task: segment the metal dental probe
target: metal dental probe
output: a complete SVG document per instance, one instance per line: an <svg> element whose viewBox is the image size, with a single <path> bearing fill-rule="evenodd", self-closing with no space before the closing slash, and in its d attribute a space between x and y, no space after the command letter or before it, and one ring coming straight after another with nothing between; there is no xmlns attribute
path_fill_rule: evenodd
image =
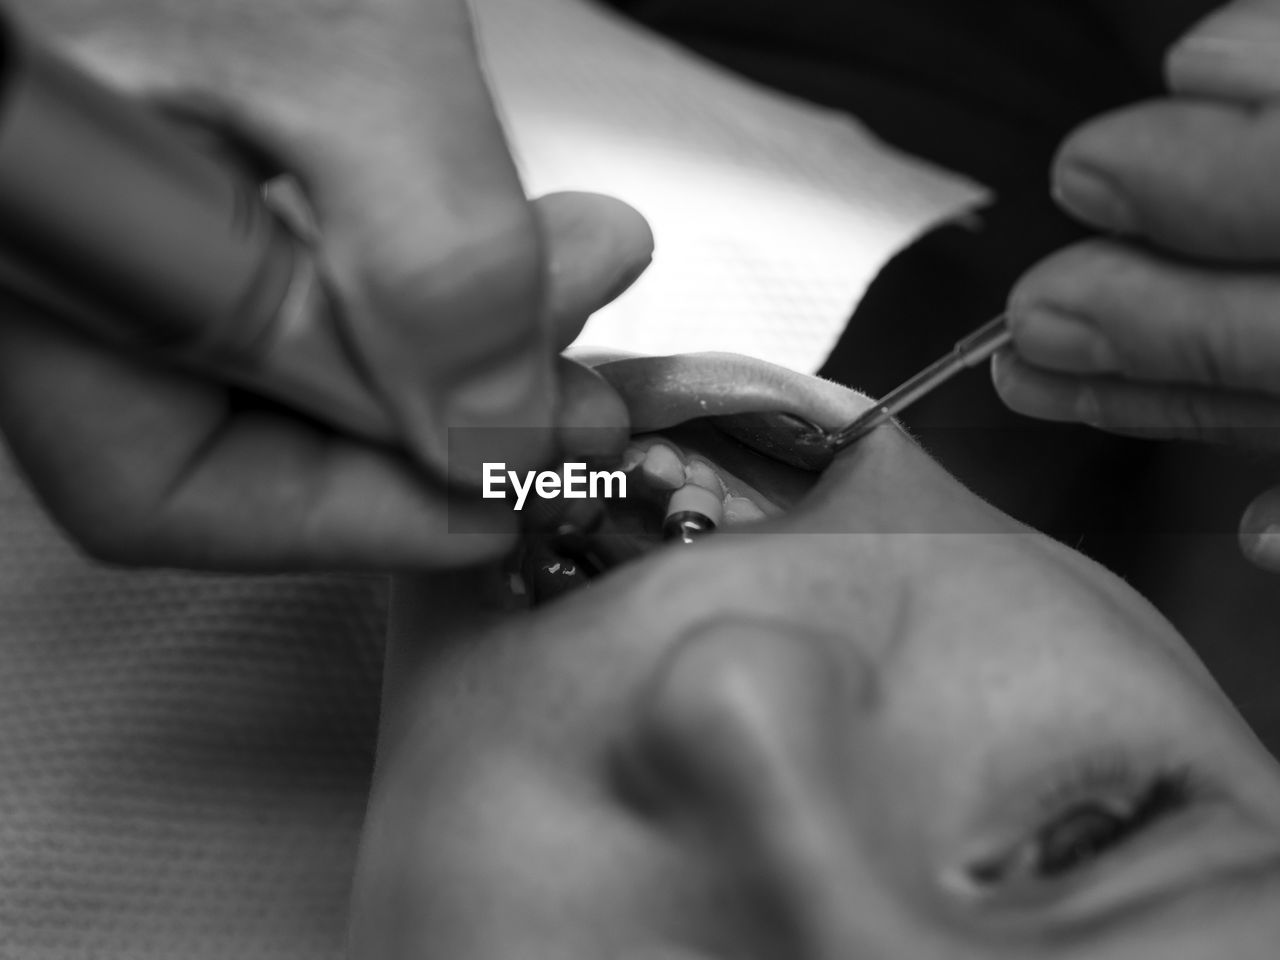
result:
<svg viewBox="0 0 1280 960"><path fill-rule="evenodd" d="M961 372L976 366L988 359L1012 340L1007 315L1003 314L983 325L973 333L958 341L952 351L906 381L883 397L873 406L843 428L826 436L826 443L833 454L842 451L919 400Z"/></svg>

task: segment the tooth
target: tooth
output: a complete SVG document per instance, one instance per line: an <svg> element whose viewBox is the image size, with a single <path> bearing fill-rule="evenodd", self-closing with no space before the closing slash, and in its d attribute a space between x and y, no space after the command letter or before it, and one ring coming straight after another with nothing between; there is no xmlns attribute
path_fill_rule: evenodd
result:
<svg viewBox="0 0 1280 960"><path fill-rule="evenodd" d="M767 515L750 499L743 497L733 497L728 499L725 505L725 523L729 525L749 523L765 519Z"/></svg>
<svg viewBox="0 0 1280 960"><path fill-rule="evenodd" d="M643 475L653 487L660 489L677 490L684 485L685 479L684 467L679 457L672 448L660 443L654 443L648 449L642 469Z"/></svg>
<svg viewBox="0 0 1280 960"><path fill-rule="evenodd" d="M687 483L692 484L707 490L723 498L725 493L724 486L718 474L710 464L698 458L691 458L685 467L685 478Z"/></svg>
<svg viewBox="0 0 1280 960"><path fill-rule="evenodd" d="M628 473L645 462L646 456L646 451L642 448L634 444L629 444L623 451L620 469Z"/></svg>

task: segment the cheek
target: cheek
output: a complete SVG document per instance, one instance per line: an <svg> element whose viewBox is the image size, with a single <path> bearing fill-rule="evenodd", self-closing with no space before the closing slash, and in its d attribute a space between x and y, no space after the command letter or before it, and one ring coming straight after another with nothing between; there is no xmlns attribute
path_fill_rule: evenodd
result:
<svg viewBox="0 0 1280 960"><path fill-rule="evenodd" d="M391 958L441 956L456 960L487 960L494 957L553 957L575 960L646 953L658 941L716 946L715 955L735 955L765 934L752 917L739 883L706 845L684 834L679 823L654 817L628 803L607 768L571 751L520 744L509 732L495 731L442 762L402 762L381 770L368 816L353 900L353 955Z"/></svg>
<svg viewBox="0 0 1280 960"><path fill-rule="evenodd" d="M353 909L356 955L394 957L445 956L459 960L496 956L543 955L552 946L569 958L589 931L603 927L616 931L620 924L616 906L627 902L620 878L603 869L622 858L636 865L637 853L598 807L571 796L562 784L552 783L526 759L503 761L491 745L481 744L474 762L441 766L418 776L405 776L406 767L384 773L368 815ZM582 890L595 891L594 915L581 915Z"/></svg>

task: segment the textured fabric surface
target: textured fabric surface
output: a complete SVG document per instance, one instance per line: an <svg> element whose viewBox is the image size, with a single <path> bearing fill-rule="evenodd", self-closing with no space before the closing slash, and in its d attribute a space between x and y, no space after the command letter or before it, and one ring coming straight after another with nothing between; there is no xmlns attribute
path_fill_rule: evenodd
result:
<svg viewBox="0 0 1280 960"><path fill-rule="evenodd" d="M320 958L341 956L348 888L371 766L376 723L385 591L381 580L331 577L236 578L107 570L81 557L41 513L5 455L0 460L0 959L9 960L192 958Z"/></svg>

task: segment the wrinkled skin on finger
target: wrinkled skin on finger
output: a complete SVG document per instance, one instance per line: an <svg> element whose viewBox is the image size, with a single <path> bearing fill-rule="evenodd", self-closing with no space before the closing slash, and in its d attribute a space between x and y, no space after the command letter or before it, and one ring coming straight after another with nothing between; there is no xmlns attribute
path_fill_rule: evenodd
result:
<svg viewBox="0 0 1280 960"><path fill-rule="evenodd" d="M477 574L400 581L395 589L378 760L353 900L351 948L354 957L532 958L662 957L779 960L1225 956L1243 960L1273 956L1280 848L1280 775L1172 627L1128 588L1080 556L1021 527L961 488L904 435L886 426L841 455L825 474L773 494L780 511L685 547L667 546L531 613L500 612L501 580ZM805 411L816 420L828 400L858 412L867 400L790 374L790 387L819 396ZM735 373L746 397L763 390L778 371L739 360ZM775 466L761 457L734 470L761 490ZM668 378L668 415L683 402ZM654 369L679 372L668 357Z"/></svg>

